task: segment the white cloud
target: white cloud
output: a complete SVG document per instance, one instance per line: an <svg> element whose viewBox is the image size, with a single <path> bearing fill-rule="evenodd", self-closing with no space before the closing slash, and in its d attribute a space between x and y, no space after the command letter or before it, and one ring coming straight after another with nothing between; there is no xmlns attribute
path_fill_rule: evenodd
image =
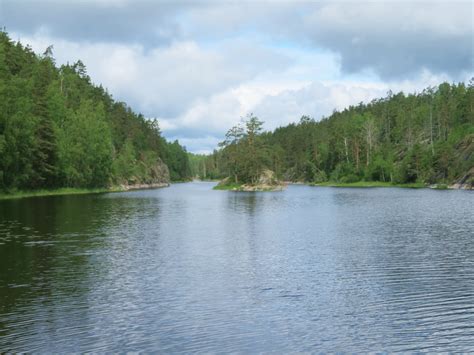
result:
<svg viewBox="0 0 474 355"><path fill-rule="evenodd" d="M317 119L339 109L385 95L388 90L411 92L445 81L468 80L473 74L473 5L471 1L451 2L370 1L262 2L246 1L242 3L205 1L190 4L186 2L171 3L123 0L73 1L61 6L52 0L23 9L13 1L4 0L0 9L0 23L5 19L15 31L11 36L41 53L52 43L58 64L83 60L94 83L103 85L116 99L127 102L134 110L148 117L158 117L165 136L178 139L193 151L211 151L229 128L249 112L253 112L266 122L265 128L270 129L298 120L301 115L309 115ZM52 5L59 16L49 13ZM9 16L1 13L2 9L9 11Z"/></svg>
<svg viewBox="0 0 474 355"><path fill-rule="evenodd" d="M292 2L287 1L230 3L226 2L204 7L199 7L186 12L181 23L183 35L195 38L213 39L249 31L253 34L271 41L309 47L317 50L322 48L338 53L341 57L342 69L351 73L370 68L382 77L391 79L403 77L410 77L424 69L434 72L443 72L461 76L472 68L472 56L474 37L474 3L468 0L442 1L396 1L392 0L378 1L345 1L332 1Z"/></svg>
<svg viewBox="0 0 474 355"><path fill-rule="evenodd" d="M199 107L200 102L263 74L275 74L291 65L291 59L281 52L237 39L220 43L218 47L206 47L193 42L175 42L168 46L146 50L142 46L107 43L78 43L45 36L41 34L34 36L21 36L13 33L13 38L19 38L22 42L31 44L35 51L43 52L46 47L54 42L54 52L58 64L75 61L81 59L86 65L89 73L95 83L104 85L117 99L125 101L134 108L147 116L164 117L177 117L190 109L195 104Z"/></svg>
<svg viewBox="0 0 474 355"><path fill-rule="evenodd" d="M327 2L311 11L303 17L303 32L314 44L333 50L341 55L343 71L356 72L366 68L371 68L384 78L410 77L424 69L434 72L463 76L466 71L472 70L472 59L474 35L474 17L472 1L438 1L430 2L424 1L404 2L386 1L372 1L368 2Z"/></svg>
<svg viewBox="0 0 474 355"><path fill-rule="evenodd" d="M172 141L179 139L180 144L186 147L188 151L191 151L196 154L207 154L211 153L215 149L217 149L218 145L222 140L222 138L208 135L196 138L170 137L169 139Z"/></svg>
<svg viewBox="0 0 474 355"><path fill-rule="evenodd" d="M293 122L297 122L302 115L308 115L318 120L324 116L328 116L335 110L341 110L351 105L356 105L360 102L367 103L377 98L384 97L390 89L394 92L418 92L429 86L437 85L447 79L446 75L438 76L425 71L421 76L414 79L387 83L376 81L359 81L352 79L329 81L325 81L281 83L264 83L256 81L243 84L237 87L215 95L194 105L184 114L171 120L161 119L163 130L173 137L187 143L187 147L192 151L210 152L217 146L212 144L206 144L205 141L216 143L220 141L228 129L239 122L247 113L252 112L265 122L265 129L269 130Z"/></svg>

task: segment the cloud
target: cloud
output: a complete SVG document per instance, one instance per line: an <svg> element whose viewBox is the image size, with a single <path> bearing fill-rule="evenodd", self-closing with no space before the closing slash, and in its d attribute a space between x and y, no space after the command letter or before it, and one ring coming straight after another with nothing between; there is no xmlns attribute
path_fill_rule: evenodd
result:
<svg viewBox="0 0 474 355"><path fill-rule="evenodd" d="M467 72L472 72L473 64L474 28L474 2L465 0L457 1L347 1L287 2L263 2L238 4L226 3L214 6L196 8L186 14L188 24L183 29L184 33L191 32L185 28L197 28L197 34L205 38L214 38L224 33L228 35L251 32L276 43L289 43L300 46L329 50L340 55L343 72L351 73L369 69L385 79L408 77L421 72L425 69L437 73L446 73L460 78Z"/></svg>
<svg viewBox="0 0 474 355"><path fill-rule="evenodd" d="M167 44L180 37L180 30L175 17L185 9L192 7L189 3L171 2L135 1L125 0L102 0L98 1L86 0L65 2L57 0L29 1L25 0L2 0L0 7L0 24L6 26L8 30L28 34L41 33L54 37L58 37L79 42L141 43L144 47L153 47L159 45Z"/></svg>
<svg viewBox="0 0 474 355"><path fill-rule="evenodd" d="M190 109L192 105L197 105L204 100L263 74L275 75L291 65L292 59L280 52L260 46L250 41L235 39L223 42L217 46L207 47L194 42L175 42L165 47L158 47L147 51L140 45L129 45L110 43L78 43L39 35L30 37L13 34L13 38L20 38L23 42L31 44L34 50L41 53L49 45L54 43L54 52L58 64L62 64L80 59L86 64L89 73L95 83L104 85L117 99L125 101L134 109L150 117L172 118L180 116Z"/></svg>
<svg viewBox="0 0 474 355"><path fill-rule="evenodd" d="M170 137L171 142L178 138L180 144L186 147L187 150L192 152L196 154L210 154L213 150L217 149L218 145L222 140L222 138L208 135L203 136L195 138L183 137Z"/></svg>
<svg viewBox="0 0 474 355"><path fill-rule="evenodd" d="M316 50L325 49L340 55L343 71L350 73L371 69L383 78L409 77L426 69L435 73L446 73L458 77L472 71L473 65L474 21L473 2L465 0L457 1L329 1L301 2L271 1L263 2L245 1L241 2L195 1L156 2L152 1L110 0L93 1L89 0L61 2L57 0L32 1L22 0L3 0L0 10L0 22L10 30L30 35L38 33L80 42L110 42L126 44L139 44L147 50L181 41L195 42L208 41L222 42L232 37L258 38L274 45L309 46Z"/></svg>
<svg viewBox="0 0 474 355"><path fill-rule="evenodd" d="M266 121L265 128L270 129L298 120L301 115L310 115L317 119L349 105L383 96L388 90L409 92L445 81L468 80L473 74L474 29L472 1L366 1L307 2L273 1L181 1L83 0L63 2L56 0L0 0L0 26L6 25L14 40L31 45L36 52L42 53L47 46L54 43L54 54L58 64L83 60L94 83L103 85L118 100L127 102L134 110L148 117L158 117L165 136L171 139L179 138L192 151L211 151L229 128L250 111Z"/></svg>
<svg viewBox="0 0 474 355"><path fill-rule="evenodd" d="M342 60L342 69L349 72L355 72L365 68L370 68L384 78L408 77L425 69L437 73L446 73L456 76L462 75L473 69L474 22L473 13L473 3L469 1L433 2L400 2L387 1L383 2L350 3L344 2L327 3L304 17L305 32L315 45L319 45L340 53Z"/></svg>
<svg viewBox="0 0 474 355"><path fill-rule="evenodd" d="M228 129L239 122L242 117L251 112L265 122L264 129L269 130L298 121L301 116L308 115L318 120L329 115L335 110L342 110L351 105L356 105L361 102L368 103L374 99L386 96L387 92L391 90L396 93L402 91L407 93L418 92L429 86L436 85L448 79L447 75L436 75L426 71L414 80L407 80L385 83L381 82L359 81L351 79L339 81L315 81L308 83L301 82L285 83L263 83L258 80L244 84L237 88L215 95L208 99L200 102L183 115L172 120L160 120L163 129L171 138L186 142L187 148L193 151L211 152L222 138ZM206 140L215 144L205 144Z"/></svg>
<svg viewBox="0 0 474 355"><path fill-rule="evenodd" d="M300 88L284 90L275 95L265 96L251 111L267 123L265 129L273 129L279 126L298 121L301 116L307 115L317 120L331 115L334 110L342 110L352 105L356 105L361 102L368 103L374 99L385 97L388 91L409 93L418 92L429 86L434 86L450 78L446 75L435 75L425 70L421 75L412 80L406 80L393 82L359 81L350 78L338 81L315 81Z"/></svg>

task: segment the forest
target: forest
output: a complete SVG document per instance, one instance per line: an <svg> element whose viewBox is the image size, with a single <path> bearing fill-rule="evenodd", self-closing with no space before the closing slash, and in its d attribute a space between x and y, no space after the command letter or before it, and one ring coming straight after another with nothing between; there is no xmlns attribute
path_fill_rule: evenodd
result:
<svg viewBox="0 0 474 355"><path fill-rule="evenodd" d="M105 187L123 184L150 183L171 178L172 181L189 179L191 172L186 150L178 141L168 143L162 136L157 120L147 119L142 115L134 113L125 103L115 101L105 88L92 83L82 62L57 66L53 56L53 46L48 47L42 55L35 54L30 47L11 40L3 30L0 34L0 190L7 191L21 190L52 189L63 187L88 188L95 187ZM167 166L163 170L163 161Z"/></svg>
<svg viewBox="0 0 474 355"><path fill-rule="evenodd" d="M220 147L210 155L190 155L192 173L204 179L214 179L230 177L237 183L252 183L263 169L271 169L282 179L293 182L320 183L330 182L347 183L378 181L396 184L451 184L459 181L472 187L474 179L474 78L468 84L462 83L455 84L443 83L436 87L427 88L421 92L409 94L388 92L386 97L349 107L341 111L334 111L330 116L317 121L305 115L298 122L267 132L263 131L263 122L250 113L240 124L230 129Z"/></svg>
<svg viewBox="0 0 474 355"><path fill-rule="evenodd" d="M253 183L266 168L272 171L282 180L309 183L375 181L399 184L413 183L434 184L451 184L461 180L472 185L474 177L474 78L468 83L445 83L411 94L388 92L386 97L336 111L318 121L308 116L301 117L298 123L293 123L270 132L263 129L264 123L252 114L230 129L217 149L210 155L191 155L178 141L167 142L160 132L158 121L133 112L125 103L116 101L102 86L93 85L82 62L57 66L53 56L53 47L48 47L42 55L35 54L30 47L13 41L4 30L0 35L0 191L47 189L66 187L88 188L121 185L151 183L169 178L173 181L188 180L191 176L207 179L232 178L235 183Z"/></svg>

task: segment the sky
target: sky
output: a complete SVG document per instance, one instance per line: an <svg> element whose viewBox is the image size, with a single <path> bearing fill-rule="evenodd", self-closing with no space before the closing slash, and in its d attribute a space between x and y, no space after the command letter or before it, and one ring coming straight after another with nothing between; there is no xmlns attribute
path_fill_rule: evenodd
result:
<svg viewBox="0 0 474 355"><path fill-rule="evenodd" d="M50 45L54 46L53 53L58 65L82 59L93 82L105 86L115 99L126 102L132 109L148 118L158 118L164 136L171 140L177 139L192 153L210 153L223 138L227 130L251 112L265 122L264 127L268 130L297 121L304 114L317 120L345 107L385 96L388 91L416 92L443 82L468 82L474 75L474 0L457 1L263 1L221 1L65 0L0 0L0 26L5 28L13 40L28 44L39 54Z"/></svg>

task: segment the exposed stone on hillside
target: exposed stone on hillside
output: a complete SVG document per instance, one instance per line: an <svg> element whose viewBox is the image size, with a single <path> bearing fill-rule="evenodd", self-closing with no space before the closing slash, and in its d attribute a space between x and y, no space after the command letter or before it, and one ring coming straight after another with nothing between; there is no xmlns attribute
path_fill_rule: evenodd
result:
<svg viewBox="0 0 474 355"><path fill-rule="evenodd" d="M171 184L167 183L150 183L148 184L139 184L125 185L121 185L120 187L121 189L126 191L131 190L152 189L157 188L167 187Z"/></svg>
<svg viewBox="0 0 474 355"><path fill-rule="evenodd" d="M120 184L121 188L125 190L140 189L153 188L164 187L169 186L170 182L170 175L168 167L159 157L155 165L146 167L147 171L146 175L141 177L133 176L124 183Z"/></svg>
<svg viewBox="0 0 474 355"><path fill-rule="evenodd" d="M456 157L457 159L467 165L470 168L456 180L449 188L458 189L466 189L470 190L474 189L474 168L473 164L474 148L474 134L470 134L464 138L461 142L459 142L455 148L457 152Z"/></svg>
<svg viewBox="0 0 474 355"><path fill-rule="evenodd" d="M170 175L168 167L162 160L158 158L158 160L155 165L156 166L151 167L150 176L150 177L149 181L145 181L145 182L150 183L165 183L169 184L170 180Z"/></svg>
<svg viewBox="0 0 474 355"><path fill-rule="evenodd" d="M473 190L474 188L474 167L472 167L468 172L467 174L466 174L456 182L453 184L449 186L449 188L456 189L462 189Z"/></svg>
<svg viewBox="0 0 474 355"><path fill-rule="evenodd" d="M286 188L287 185L283 182L277 179L275 174L272 170L265 169L260 176L256 184L244 184L231 188L231 190L236 191L245 191L249 192L260 191L281 191ZM233 180L230 178L225 178L217 185L222 187L229 186L233 186Z"/></svg>

